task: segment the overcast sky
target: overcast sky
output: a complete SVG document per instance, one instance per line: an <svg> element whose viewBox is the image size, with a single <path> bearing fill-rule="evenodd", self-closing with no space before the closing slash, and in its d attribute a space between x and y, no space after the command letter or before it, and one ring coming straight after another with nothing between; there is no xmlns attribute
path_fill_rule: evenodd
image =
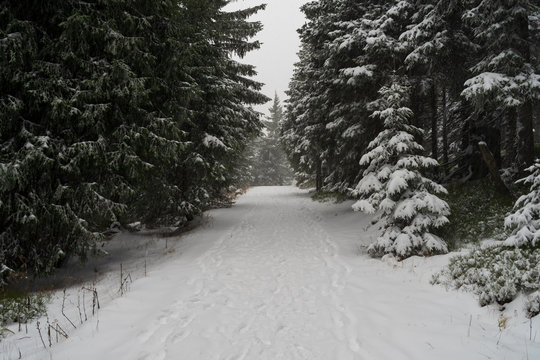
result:
<svg viewBox="0 0 540 360"><path fill-rule="evenodd" d="M288 89L288 84L292 74L294 63L298 61L297 54L300 42L296 30L304 24L305 18L298 8L308 0L238 0L230 5L227 9L240 9L267 3L266 9L250 19L252 21L261 21L265 28L257 37L263 44L260 50L252 52L245 57L242 62L257 66L258 75L257 80L264 83L263 93L272 99L276 90L281 100L286 97L284 91ZM256 109L266 114L271 102Z"/></svg>

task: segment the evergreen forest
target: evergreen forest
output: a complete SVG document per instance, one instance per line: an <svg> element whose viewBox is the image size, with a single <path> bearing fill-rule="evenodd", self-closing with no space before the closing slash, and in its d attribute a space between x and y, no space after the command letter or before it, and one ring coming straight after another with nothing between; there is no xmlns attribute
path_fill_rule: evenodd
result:
<svg viewBox="0 0 540 360"><path fill-rule="evenodd" d="M320 0L307 2L302 8L308 22L299 30L301 41L299 57L289 88L285 119L281 124L282 142L298 183L313 186L320 192L338 193L358 199L353 208L367 213L376 213L384 229L383 234L368 249L373 256L392 254L402 259L409 256L443 253L449 251L444 237L455 237L461 243L465 238L460 230L469 226L464 223L486 224L513 208L500 205L514 202L525 189L514 186L515 181L528 176L534 188L539 180L533 181L534 164L540 148L540 3L535 0L403 0L388 1ZM518 221L507 219L507 229L520 232L521 239L511 243L521 246L538 246L540 237L540 209L537 201L527 201L528 207L520 199L514 209L527 208ZM501 218L491 227L498 236L505 236ZM476 243L484 237L483 230L473 229ZM474 184L479 191L466 191ZM450 195L441 184L453 189Z"/></svg>
<svg viewBox="0 0 540 360"><path fill-rule="evenodd" d="M208 204L225 199L229 188L237 180L239 164L249 143L258 136L263 127L260 115L251 106L269 101L260 91L262 84L252 80L255 68L238 60L261 45L252 37L263 27L260 23L247 21L250 16L264 9L264 5L237 11L224 11L229 0L107 0L17 1L0 1L0 262L4 276L9 269L37 274L49 273L71 255L85 257L92 252L111 226L124 226L134 221L141 221L147 226L182 225L207 208Z"/></svg>
<svg viewBox="0 0 540 360"><path fill-rule="evenodd" d="M321 0L306 2L301 9L307 21L298 31L302 43L283 107L277 93L266 117L253 108L271 100L261 92L263 84L255 80L256 68L241 59L262 44L253 38L263 26L249 17L265 9L265 4L227 12L228 0L67 0L51 2L25 0L0 2L0 261L3 277L13 270L47 275L71 256L86 257L99 251L99 244L113 228L128 228L133 222L150 228L172 226L180 228L207 209L230 203L231 196L252 185L286 185L313 186L318 193L330 193L356 199L352 209L376 215L384 231L367 250L375 258L389 253L403 259L413 255L443 254L455 245L444 239L467 221L467 204L449 188L489 178L489 191L514 204L514 214L506 218L507 245L537 248L540 231L538 202L536 198L540 124L540 4L535 0ZM493 202L485 196L485 208L476 213L487 214ZM528 198L517 198L532 183ZM499 217L512 207L495 211Z"/></svg>
<svg viewBox="0 0 540 360"><path fill-rule="evenodd" d="M289 91L286 120L282 125L283 140L298 181L312 181L319 189L348 192L355 188L364 175L358 164L369 146L384 126L382 121L372 115L381 97L379 91L382 87L396 83L407 87L405 105L411 109L410 124L420 130L414 134L417 142L424 147L424 153L440 163L430 171L431 177L443 183L481 178L489 174L477 143L484 141L495 160L497 168L507 169L510 180L518 178L535 161L534 126L539 127L540 61L540 4L534 0L455 0L381 1L322 0L309 2L302 7L308 21L299 31L302 45ZM537 130L536 141L540 138Z"/></svg>

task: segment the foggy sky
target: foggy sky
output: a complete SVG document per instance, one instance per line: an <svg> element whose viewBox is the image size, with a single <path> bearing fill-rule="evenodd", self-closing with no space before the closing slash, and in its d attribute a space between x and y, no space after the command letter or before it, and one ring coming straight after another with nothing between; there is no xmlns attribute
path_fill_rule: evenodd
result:
<svg viewBox="0 0 540 360"><path fill-rule="evenodd" d="M297 53L299 49L300 42L296 30L304 24L305 18L298 8L308 0L238 0L228 6L227 10L240 9L267 3L267 9L249 19L251 21L261 21L264 27L256 38L263 43L261 49L249 53L241 62L255 65L259 74L255 79L266 84L262 91L267 96L273 99L276 90L281 100L285 99L284 91L287 90L289 81L292 75L294 63L298 61ZM255 108L267 115L271 102Z"/></svg>

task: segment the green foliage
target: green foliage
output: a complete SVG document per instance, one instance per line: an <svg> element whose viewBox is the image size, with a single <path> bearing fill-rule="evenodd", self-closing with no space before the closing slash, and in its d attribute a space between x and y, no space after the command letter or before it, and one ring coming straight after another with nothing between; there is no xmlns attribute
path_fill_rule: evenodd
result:
<svg viewBox="0 0 540 360"><path fill-rule="evenodd" d="M45 314L46 310L46 306L49 299L48 295L40 294L34 294L28 295L20 293L4 291L0 293L0 326L8 325L11 323L26 323L31 320L39 317Z"/></svg>
<svg viewBox="0 0 540 360"><path fill-rule="evenodd" d="M250 40L261 28L261 24L248 22L247 18L265 7L259 6L230 13L222 10L229 1L201 0L142 1L138 0L40 2L23 0L0 3L0 264L15 270L26 270L34 274L49 273L66 257L77 255L84 258L102 237L101 233L113 223L141 221L150 226L182 224L201 211L207 202L222 196L234 180L234 174L246 145L261 129L261 121L251 105L266 102L267 98L259 92L262 85L249 78L256 74L253 66L239 63L231 58L233 54L244 55L261 44Z"/></svg>
<svg viewBox="0 0 540 360"><path fill-rule="evenodd" d="M446 268L434 277L433 282L452 286L476 293L482 306L493 303L504 304L510 302L520 293L527 294L526 312L529 317L536 316L540 311L540 247L532 241L512 240L507 247L509 230L504 228L506 215L512 211L514 204L514 199L501 195L495 191L494 185L488 180L484 179L449 188L448 200L453 210L451 218L452 222L443 230L453 241L453 246L457 247L463 243L476 243L487 238L502 241L488 247L476 247L470 253L452 258ZM512 188L515 193L529 192L526 187L519 183ZM529 220L533 222L536 220L533 215ZM531 175L530 182L535 178Z"/></svg>
<svg viewBox="0 0 540 360"><path fill-rule="evenodd" d="M301 47L288 92L287 114L282 129L282 141L298 182L316 179L317 189L346 192L361 180L363 170L358 162L381 129L381 123L370 117L370 105L377 97L378 90L389 83L392 75L407 76L410 84L407 107L412 110L411 123L425 131L415 138L434 159L442 164L449 182L469 175L473 180L485 176L487 170L479 152L475 148L479 141L486 141L496 160L502 160L506 167L524 168L532 164L532 102L540 90L538 79L539 59L538 37L540 33L537 1L512 1L492 0L450 1L440 0L406 1L397 0L385 1L322 0L308 2L301 7L308 20L300 30ZM498 158L503 151L504 159Z"/></svg>
<svg viewBox="0 0 540 360"><path fill-rule="evenodd" d="M526 309L527 315L530 319L531 318L539 314L540 312L540 291L536 291L528 297L528 301L526 305Z"/></svg>
<svg viewBox="0 0 540 360"><path fill-rule="evenodd" d="M540 159L537 159L534 165L526 169L529 174L515 183L529 188L525 190L525 194L519 197L514 205L513 212L505 218L505 227L513 230L511 234L504 242L504 246L536 246L540 245Z"/></svg>
<svg viewBox="0 0 540 360"><path fill-rule="evenodd" d="M492 183L489 179L482 179L459 184L450 185L447 189L449 193L441 197L446 200L452 210L451 215L449 217L450 223L448 224L439 231L446 239L450 247L454 249L465 243L476 243L484 239L492 238L498 240L504 240L508 235L504 227L504 222L505 216L513 209L513 199L498 193Z"/></svg>
<svg viewBox="0 0 540 360"><path fill-rule="evenodd" d="M540 278L538 265L540 261L540 248L509 248L497 246L493 247L478 248L465 255L460 255L451 259L447 268L434 276L432 283L449 285L459 289L473 292L479 296L479 301L482 306L493 303L502 304L510 302L521 292L528 294L532 293L540 289ZM532 295L528 307L530 316L534 316L535 303L538 296Z"/></svg>
<svg viewBox="0 0 540 360"><path fill-rule="evenodd" d="M421 135L423 131L410 122L412 111L405 105L408 87L403 85L404 79L395 79L391 86L380 88L380 98L375 102L373 115L383 123L384 128L368 146L368 152L361 157L360 165L365 166L363 176L351 194L360 199L352 206L354 210L370 214L380 211L380 216L384 224L384 232L368 247L368 253L374 257L381 257L386 254L392 254L401 259L415 255L433 255L448 252L445 240L432 233L433 231L447 224L450 211L448 204L437 195L447 193L446 189L425 176L428 171L439 165L435 159L422 155L424 148L415 140L415 135Z"/></svg>

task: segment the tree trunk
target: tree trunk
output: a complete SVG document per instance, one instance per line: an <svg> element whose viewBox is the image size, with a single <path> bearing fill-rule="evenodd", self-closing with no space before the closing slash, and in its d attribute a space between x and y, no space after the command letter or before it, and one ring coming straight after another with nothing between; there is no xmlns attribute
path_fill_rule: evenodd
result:
<svg viewBox="0 0 540 360"><path fill-rule="evenodd" d="M500 175L496 160L485 142L479 142L478 146L482 154L484 160L488 168L492 178L495 184L497 191L503 195L512 196L511 192L502 180Z"/></svg>
<svg viewBox="0 0 540 360"><path fill-rule="evenodd" d="M525 94L527 98L521 110L518 121L517 146L518 155L517 159L517 166L520 173L534 163L534 138L533 113L532 94ZM527 63L531 63L531 38L529 28L529 18L525 12L517 17L518 27L518 31L522 41L518 42L517 46L523 57Z"/></svg>
<svg viewBox="0 0 540 360"><path fill-rule="evenodd" d="M317 192L321 190L323 185L322 172L322 163L320 159L317 159L316 162L316 190Z"/></svg>
<svg viewBox="0 0 540 360"><path fill-rule="evenodd" d="M510 108L507 114L507 118L505 136L505 142L504 149L505 147L504 167L512 167L516 159L516 120L517 114L515 108Z"/></svg>
<svg viewBox="0 0 540 360"><path fill-rule="evenodd" d="M412 125L419 128L423 129L423 123L422 125L420 116L421 110L421 104L419 92L420 92L418 82L415 82L411 94L411 109L413 113L411 121ZM424 140L422 136L416 136L416 140L419 144L423 144Z"/></svg>
<svg viewBox="0 0 540 360"><path fill-rule="evenodd" d="M533 120L533 110L532 103L529 99L523 106L521 115L519 118L517 138L518 137L517 149L518 151L517 158L517 165L520 172L534 163L534 143Z"/></svg>
<svg viewBox="0 0 540 360"><path fill-rule="evenodd" d="M432 158L436 160L438 159L438 133L437 110L437 96L436 81L434 77L432 80L431 94L431 98L430 100L432 112L431 117L431 146Z"/></svg>
<svg viewBox="0 0 540 360"><path fill-rule="evenodd" d="M448 125L447 102L447 98L446 89L444 86L442 89L442 115L443 125L442 123L443 129L442 137L443 143L443 152L442 157L443 155L443 165L444 173L447 174L449 169L448 168L449 157L448 152Z"/></svg>
<svg viewBox="0 0 540 360"><path fill-rule="evenodd" d="M533 103L533 113L534 133L534 140L535 144L540 143L540 100L534 100ZM535 157L537 156L535 153Z"/></svg>

